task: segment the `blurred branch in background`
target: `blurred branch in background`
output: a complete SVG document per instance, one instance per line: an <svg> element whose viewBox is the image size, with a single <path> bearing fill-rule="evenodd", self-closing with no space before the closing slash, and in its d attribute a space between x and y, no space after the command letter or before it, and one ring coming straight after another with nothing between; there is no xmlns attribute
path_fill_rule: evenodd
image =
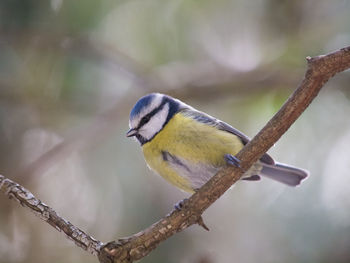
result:
<svg viewBox="0 0 350 263"><path fill-rule="evenodd" d="M5 43L10 44L12 47L19 48L25 43L26 47L31 49L38 50L42 52L49 51L53 51L66 56L77 57L92 61L100 66L104 67L113 74L120 73L127 74L129 78L134 80L138 88L141 88L148 83L146 74L149 71L145 65L142 65L131 57L122 52L114 45L109 45L100 41L84 36L65 35L51 34L49 32L33 31L25 31L17 32L2 32L0 36L0 43L4 44Z"/></svg>
<svg viewBox="0 0 350 263"><path fill-rule="evenodd" d="M121 98L119 103L117 103L115 107L100 115L91 123L86 125L86 127L80 127L81 131L75 132L63 141L57 144L38 158L15 173L14 178L18 179L24 177L28 180L34 175L39 176L49 168L53 164L60 161L64 158L68 158L70 153L77 150L81 150L86 147L92 147L100 142L108 136L118 124L118 120L126 116L128 110L128 106L135 102L136 96L130 96L132 97Z"/></svg>
<svg viewBox="0 0 350 263"><path fill-rule="evenodd" d="M66 56L81 57L86 60L91 60L108 69L113 74L120 72L126 74L132 80L136 88L144 92L152 90L156 90L169 93L169 94L183 98L187 98L195 96L200 99L208 99L213 93L213 88L215 88L215 92L224 95L240 92L251 92L255 89L270 89L274 87L291 89L301 72L301 68L297 69L285 68L281 67L275 68L270 64L264 64L253 70L245 72L236 71L231 68L221 65L212 60L200 62L188 62L180 60L151 68L145 65L122 52L114 45L109 45L100 41L86 37L82 37L51 35L46 32L16 32L16 34L4 33L0 34L0 42L10 44L14 47L19 47L25 43L28 48L35 49L42 51L49 50L53 50L56 52L63 52ZM6 86L6 82L2 80L2 84Z"/></svg>
<svg viewBox="0 0 350 263"><path fill-rule="evenodd" d="M126 55L120 52L114 47L112 48L101 43L95 43L87 38L78 38L44 34L39 32L31 32L23 33L17 35L2 34L0 38L3 42L10 42L14 47L18 43L25 43L29 47L41 50L57 50L54 52L64 52L68 56L80 56L85 59L89 59L106 67L114 73L116 70L126 74L135 83L135 87L140 91L133 96L128 94L121 97L116 101L114 107L99 115L93 123L85 125L71 135L62 142L54 146L36 160L24 167L15 173L14 178L20 178L24 176L28 179L33 175L40 175L54 163L69 155L69 153L100 142L101 139L106 138L108 133L112 132L117 124L119 119L127 115L130 106L140 94L145 93L151 90L144 68L138 63ZM10 87L8 87L9 92L8 97L15 96L11 94L12 92ZM3 87L10 84L1 83ZM1 96L7 96L2 93ZM13 81L11 85L15 85Z"/></svg>

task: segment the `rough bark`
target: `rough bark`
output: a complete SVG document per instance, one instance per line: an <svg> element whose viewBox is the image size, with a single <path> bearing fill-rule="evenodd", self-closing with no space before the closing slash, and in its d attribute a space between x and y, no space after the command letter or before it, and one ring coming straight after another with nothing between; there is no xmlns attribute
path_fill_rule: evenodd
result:
<svg viewBox="0 0 350 263"><path fill-rule="evenodd" d="M86 233L75 226L68 221L59 216L54 210L42 202L38 199L29 191L20 185L5 177L0 174L0 191L9 197L9 199L12 199L20 203L22 206L27 208L37 216L49 224L53 227L60 232L64 232L68 239L72 240L76 245L80 247L94 255L98 255L101 247L103 243L99 241L86 234Z"/></svg>

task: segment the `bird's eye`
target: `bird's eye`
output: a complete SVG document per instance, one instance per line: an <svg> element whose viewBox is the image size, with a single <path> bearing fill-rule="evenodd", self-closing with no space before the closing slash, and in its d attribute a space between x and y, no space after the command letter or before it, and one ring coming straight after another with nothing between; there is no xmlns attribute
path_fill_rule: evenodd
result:
<svg viewBox="0 0 350 263"><path fill-rule="evenodd" d="M146 116L142 118L142 122L143 124L147 123L150 119L151 117L148 115L146 115Z"/></svg>

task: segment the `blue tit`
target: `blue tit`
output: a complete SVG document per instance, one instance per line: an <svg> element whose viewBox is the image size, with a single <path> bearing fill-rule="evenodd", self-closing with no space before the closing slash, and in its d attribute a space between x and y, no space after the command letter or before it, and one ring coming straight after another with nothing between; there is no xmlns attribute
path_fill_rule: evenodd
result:
<svg viewBox="0 0 350 263"><path fill-rule="evenodd" d="M127 133L128 137L135 137L141 145L146 162L151 169L175 186L187 192L193 193L205 183L222 168L226 165L228 160L235 161L235 156L249 140L247 136L226 123L195 109L179 100L163 94L153 93L140 98L131 111L129 123L130 129ZM275 162L268 154L264 154L261 159L257 162L243 175L242 180L260 180L260 176L267 177L290 186L297 186L308 175L307 171L287 165Z"/></svg>

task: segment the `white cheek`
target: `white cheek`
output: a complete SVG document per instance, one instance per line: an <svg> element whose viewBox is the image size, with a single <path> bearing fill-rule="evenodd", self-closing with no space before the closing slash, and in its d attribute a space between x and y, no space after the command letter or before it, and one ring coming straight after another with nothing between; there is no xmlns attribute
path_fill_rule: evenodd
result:
<svg viewBox="0 0 350 263"><path fill-rule="evenodd" d="M139 132L141 136L148 140L150 139L157 133L161 130L167 118L169 111L169 105L167 104L165 104L161 110L151 118L149 122L144 125Z"/></svg>
<svg viewBox="0 0 350 263"><path fill-rule="evenodd" d="M130 128L134 128L137 127L138 123L139 123L143 116L145 116L151 112L153 110L157 108L161 105L163 97L163 95L158 93L155 93L153 98L151 104L146 107L143 108L139 114L132 119L129 123Z"/></svg>

